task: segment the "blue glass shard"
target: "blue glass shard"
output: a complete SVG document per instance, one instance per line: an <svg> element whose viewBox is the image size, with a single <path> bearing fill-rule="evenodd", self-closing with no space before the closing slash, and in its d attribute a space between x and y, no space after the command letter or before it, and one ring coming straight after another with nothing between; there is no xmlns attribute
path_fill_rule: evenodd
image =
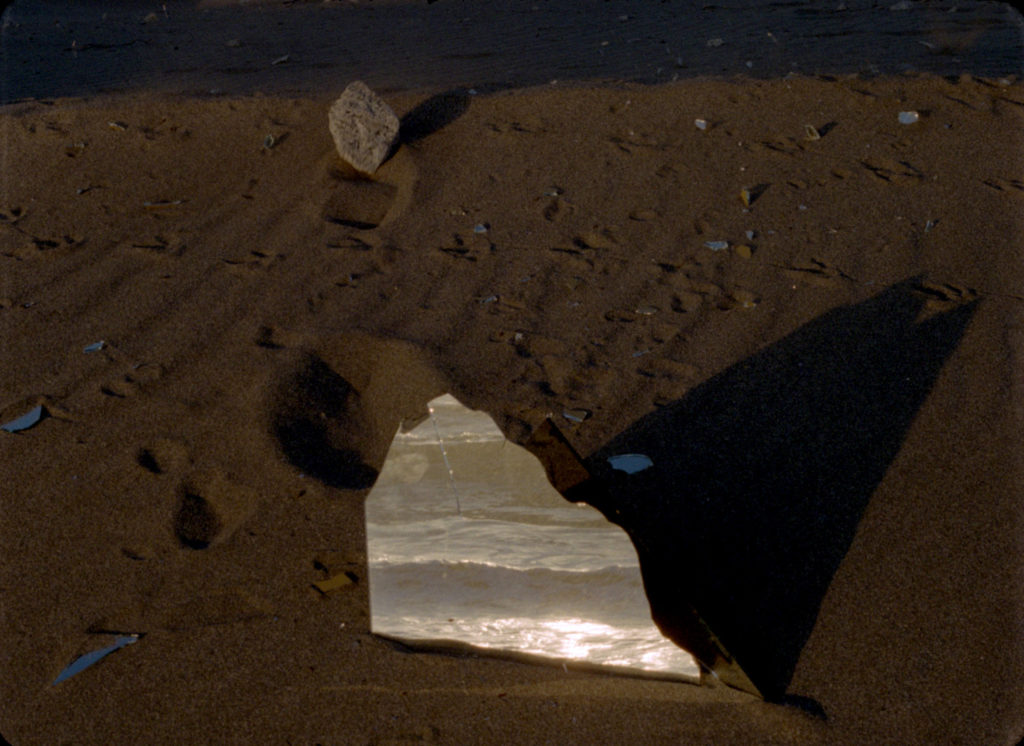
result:
<svg viewBox="0 0 1024 746"><path fill-rule="evenodd" d="M112 645L84 654L79 657L63 670L54 681L53 686L79 673L108 655L125 646L136 642L140 639L139 635L119 636Z"/></svg>
<svg viewBox="0 0 1024 746"><path fill-rule="evenodd" d="M0 430L12 433L27 429L35 425L43 418L44 412L44 408L40 405L35 407L27 413L15 419L0 426Z"/></svg>
<svg viewBox="0 0 1024 746"><path fill-rule="evenodd" d="M607 459L612 468L629 474L633 474L644 470L652 466L653 462L648 456L641 454L620 454Z"/></svg>

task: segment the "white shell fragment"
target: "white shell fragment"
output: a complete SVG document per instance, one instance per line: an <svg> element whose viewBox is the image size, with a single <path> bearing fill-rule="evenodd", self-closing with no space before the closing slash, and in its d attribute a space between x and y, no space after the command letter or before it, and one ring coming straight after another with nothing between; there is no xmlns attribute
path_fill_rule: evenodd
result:
<svg viewBox="0 0 1024 746"><path fill-rule="evenodd" d="M728 249L730 245L728 241L724 240L717 240L713 241L706 241L704 246L714 251L719 251L723 250Z"/></svg>
<svg viewBox="0 0 1024 746"><path fill-rule="evenodd" d="M104 349L106 345L105 341L101 341L103 340L87 345L83 350L84 353L90 353L100 351Z"/></svg>
<svg viewBox="0 0 1024 746"><path fill-rule="evenodd" d="M708 124L706 120L699 118L695 119L694 123L697 128L701 130L707 130Z"/></svg>
<svg viewBox="0 0 1024 746"><path fill-rule="evenodd" d="M653 462L648 456L641 454L621 454L607 458L608 462L613 469L630 474L641 472L653 466Z"/></svg>
<svg viewBox="0 0 1024 746"><path fill-rule="evenodd" d="M900 111L898 117L899 123L906 125L912 124L918 122L920 118L918 111Z"/></svg>
<svg viewBox="0 0 1024 746"><path fill-rule="evenodd" d="M584 409L568 409L563 411L563 417L567 420L572 422L581 423L588 419L591 415L591 411Z"/></svg>
<svg viewBox="0 0 1024 746"><path fill-rule="evenodd" d="M340 157L357 170L367 174L373 174L388 155L398 138L400 121L390 106L360 81L353 81L329 109L329 129Z"/></svg>

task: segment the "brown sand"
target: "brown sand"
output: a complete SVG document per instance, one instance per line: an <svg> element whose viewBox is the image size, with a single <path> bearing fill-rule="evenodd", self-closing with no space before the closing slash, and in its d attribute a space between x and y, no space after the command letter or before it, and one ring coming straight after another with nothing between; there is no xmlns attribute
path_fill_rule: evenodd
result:
<svg viewBox="0 0 1024 746"><path fill-rule="evenodd" d="M3 494L0 732L13 743L1015 743L1024 733L1024 630L1021 489L1024 149L1024 89L1004 81L902 77L549 87L489 93L402 93L387 97L404 121L404 142L371 182L354 179L334 154L325 120L331 98L189 98L146 94L8 105L3 112L4 183L0 213L0 411L4 423L41 402L51 416L29 431L0 437ZM583 455L648 413L824 314L908 280L925 317L976 302L973 315L867 507L797 665L788 693L818 702L828 719L731 691L463 655L415 652L369 635L363 501L398 421L443 389L493 415L509 436L522 441L549 413L582 406L594 416L565 432ZM142 639L60 686L50 683L75 655L103 644L98 632L146 633ZM311 584L345 570L357 580L352 586L321 595ZM321 444L302 441L302 423L324 412ZM327 446L353 454L339 467L315 459ZM896 122L907 108L924 115L915 126ZM746 210L739 193L754 186L756 199ZM725 252L704 247L712 239L732 242Z"/></svg>

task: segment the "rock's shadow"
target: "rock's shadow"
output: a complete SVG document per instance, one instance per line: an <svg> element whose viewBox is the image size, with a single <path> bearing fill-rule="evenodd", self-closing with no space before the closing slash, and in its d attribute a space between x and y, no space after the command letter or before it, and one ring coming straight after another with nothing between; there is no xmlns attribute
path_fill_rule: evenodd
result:
<svg viewBox="0 0 1024 746"><path fill-rule="evenodd" d="M467 90L455 89L432 96L423 101L402 117L400 131L401 142L414 143L441 129L459 118L469 107L471 96Z"/></svg>
<svg viewBox="0 0 1024 746"><path fill-rule="evenodd" d="M854 537L863 512L901 446L906 433L946 361L959 342L976 308L973 302L916 322L924 303L909 279L860 304L837 308L700 385L683 398L637 421L584 460L593 479L567 496L589 501L627 531L637 548L652 614L664 633L681 644L692 638L694 609L767 699L783 700L794 668L814 625L823 598ZM633 475L612 469L607 458L624 453L646 453L655 465Z"/></svg>

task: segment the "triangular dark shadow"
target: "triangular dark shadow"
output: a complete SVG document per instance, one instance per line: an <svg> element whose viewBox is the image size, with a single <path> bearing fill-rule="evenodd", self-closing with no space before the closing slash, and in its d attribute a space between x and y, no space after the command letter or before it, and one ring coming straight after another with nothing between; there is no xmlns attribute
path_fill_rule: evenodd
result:
<svg viewBox="0 0 1024 746"><path fill-rule="evenodd" d="M893 286L863 303L836 308L698 386L681 399L640 419L581 462L591 479L561 477L560 485L542 446L534 450L548 467L555 485L570 499L589 502L626 530L636 547L653 616L662 631L712 669L727 651L765 699L782 701L825 594L854 537L863 512L901 446L906 433L948 357L955 350L976 308L973 302L917 321L926 301L913 278ZM611 468L607 458L626 453L646 454L654 465L631 475Z"/></svg>

